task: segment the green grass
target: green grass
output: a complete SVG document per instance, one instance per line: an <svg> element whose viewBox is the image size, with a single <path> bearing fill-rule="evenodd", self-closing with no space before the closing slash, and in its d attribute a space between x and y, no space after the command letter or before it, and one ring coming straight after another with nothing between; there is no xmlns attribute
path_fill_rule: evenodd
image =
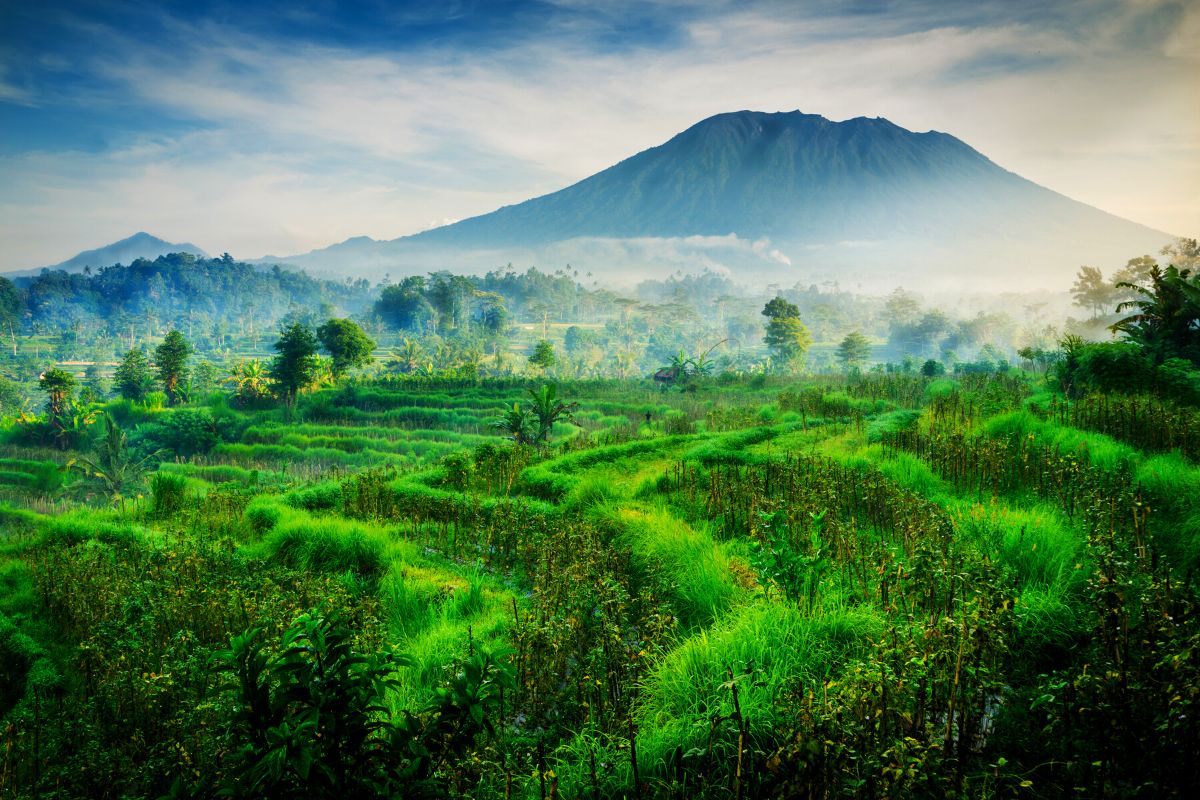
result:
<svg viewBox="0 0 1200 800"><path fill-rule="evenodd" d="M728 553L705 531L695 529L662 508L605 505L594 507L593 518L612 530L617 541L630 550L641 580L654 584L671 599L677 615L686 629L707 626L735 604L740 591L735 584Z"/></svg>

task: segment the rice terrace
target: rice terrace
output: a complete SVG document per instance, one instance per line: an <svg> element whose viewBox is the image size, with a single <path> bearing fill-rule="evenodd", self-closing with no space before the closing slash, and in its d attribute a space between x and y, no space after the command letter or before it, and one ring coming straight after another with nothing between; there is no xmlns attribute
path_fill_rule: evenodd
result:
<svg viewBox="0 0 1200 800"><path fill-rule="evenodd" d="M877 10L764 4L466 3L460 9L136 7L59 3L3 10L0 105L14 135L2 153L0 290L0 798L457 798L547 800L718 798L1193 798L1200 789L1200 246L1184 227L1200 219L1190 180L1200 129L1180 112L1170 141L1118 125L1083 101L1067 110L1043 86L1059 79L1165 118L1164 102L1194 102L1198 10L1182 3L1063 3L1061 11L898 2ZM1005 104L961 126L973 143L927 128L962 111L961 86ZM150 225L176 241L140 233L43 268L55 254ZM1108 138L1084 146L1069 116L1090 113ZM216 245L296 256L214 257L183 238ZM827 105L840 121L814 113L738 111L743 98L765 108ZM1059 177L1083 203L1008 170ZM924 132L854 110L868 102ZM1072 42L1081 29L1096 42L1086 56Z"/></svg>

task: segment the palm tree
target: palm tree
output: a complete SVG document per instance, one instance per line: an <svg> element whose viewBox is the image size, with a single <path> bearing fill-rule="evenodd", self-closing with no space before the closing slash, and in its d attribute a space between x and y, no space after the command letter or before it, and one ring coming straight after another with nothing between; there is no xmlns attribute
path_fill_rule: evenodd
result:
<svg viewBox="0 0 1200 800"><path fill-rule="evenodd" d="M1155 265L1149 270L1150 287L1124 282L1117 284L1117 288L1129 289L1140 295L1140 299L1123 302L1116 307L1117 313L1136 308L1137 312L1114 323L1110 328L1114 332L1124 333L1128 339L1140 345L1152 354L1157 364L1168 358L1183 354L1200 346L1200 281L1186 269L1181 271L1172 265L1164 269Z"/></svg>
<svg viewBox="0 0 1200 800"><path fill-rule="evenodd" d="M514 402L510 407L506 408L501 416L490 423L490 427L498 430L519 445L528 445L533 443L536 433L533 428L533 415L529 409L521 407L519 403Z"/></svg>
<svg viewBox="0 0 1200 800"><path fill-rule="evenodd" d="M314 368L313 381L310 385L309 389L314 389L326 386L332 386L336 384L337 380L332 359L316 355L314 358Z"/></svg>
<svg viewBox="0 0 1200 800"><path fill-rule="evenodd" d="M572 421L574 413L580 407L578 402L565 402L559 399L556 385L552 383L543 386L538 390L530 389L529 393L533 402L532 414L537 423L537 427L534 442L540 445L548 442L554 423L561 421Z"/></svg>
<svg viewBox="0 0 1200 800"><path fill-rule="evenodd" d="M402 347L396 350L392 362L399 371L406 374L417 371L425 354L424 350L419 342L408 337L404 337L402 341Z"/></svg>
<svg viewBox="0 0 1200 800"><path fill-rule="evenodd" d="M707 376L711 374L714 368L714 361L708 358L711 353L718 347L730 341L726 338L721 340L706 350L699 356L691 360L692 366L697 376Z"/></svg>
<svg viewBox="0 0 1200 800"><path fill-rule="evenodd" d="M98 485L114 504L123 502L123 494L126 489L139 483L149 463L158 456L161 450L138 459L128 446L127 436L108 413L104 413L105 434L94 448L92 458L81 456L67 462L67 468L78 468L84 475L90 485Z"/></svg>
<svg viewBox="0 0 1200 800"><path fill-rule="evenodd" d="M241 402L249 402L270 397L270 381L269 376L261 361L257 359L249 359L235 364L230 370L230 376L224 381L233 385L235 397Z"/></svg>

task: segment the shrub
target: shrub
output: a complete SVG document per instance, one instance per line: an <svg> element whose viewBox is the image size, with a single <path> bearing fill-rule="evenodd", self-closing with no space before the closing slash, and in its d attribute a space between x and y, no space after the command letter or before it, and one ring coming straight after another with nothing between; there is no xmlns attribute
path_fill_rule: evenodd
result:
<svg viewBox="0 0 1200 800"><path fill-rule="evenodd" d="M188 498L188 479L182 475L165 472L156 472L152 477L150 482L151 500L151 514L156 517L167 517L175 514L184 508Z"/></svg>

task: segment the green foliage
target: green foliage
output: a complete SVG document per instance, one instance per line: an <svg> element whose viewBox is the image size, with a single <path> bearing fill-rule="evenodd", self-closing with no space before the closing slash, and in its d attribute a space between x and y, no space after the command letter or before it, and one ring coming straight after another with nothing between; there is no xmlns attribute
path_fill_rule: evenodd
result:
<svg viewBox="0 0 1200 800"><path fill-rule="evenodd" d="M870 355L871 350L869 341L860 331L854 331L847 335L840 343L837 350L837 357L843 368L848 369L860 366L866 362Z"/></svg>
<svg viewBox="0 0 1200 800"><path fill-rule="evenodd" d="M222 677L221 692L231 699L234 711L224 733L232 751L230 768L217 792L237 797L353 796L441 796L446 787L437 772L449 757L462 753L482 732L495 733L492 717L502 690L513 685L500 653L481 650L464 661L461 670L437 693L434 703L419 717L407 712L398 718L390 718L385 696L395 684L394 672L408 662L390 649L364 654L356 645L352 630L341 617L311 614L302 614L282 636L276 653L267 652L258 629L238 636L216 657Z"/></svg>
<svg viewBox="0 0 1200 800"><path fill-rule="evenodd" d="M159 411L117 400L104 408L143 444L157 443L172 420L221 422L223 442L153 474L148 498L103 511L36 494L31 485L62 456L28 439L0 442L0 578L0 795L153 797L175 796L304 796L609 797L923 797L1187 794L1196 772L1178 753L1196 749L1195 577L1200 571L1200 474L1190 455L1188 407L1156 395L1087 394L1063 404L1035 375L983 374L931 379L912 372L705 381L695 393L664 392L649 381L531 384L530 380L383 379L316 391L300 399L294 413L222 405ZM514 403L530 443L565 404L559 392L580 399L554 449L503 441L488 425ZM462 305L448 324L477 325L469 294ZM230 646L230 631L259 631Z"/></svg>
<svg viewBox="0 0 1200 800"><path fill-rule="evenodd" d="M150 480L150 490L151 498L150 511L151 515L161 518L169 517L180 513L187 505L190 499L188 490L189 482L187 478L181 475L160 471L154 473Z"/></svg>
<svg viewBox="0 0 1200 800"><path fill-rule="evenodd" d="M422 331L434 316L433 307L423 294L426 288L425 278L418 276L414 276L405 279L399 284L384 287L374 307L375 312L387 322L393 329L412 331Z"/></svg>
<svg viewBox="0 0 1200 800"><path fill-rule="evenodd" d="M1154 265L1149 269L1149 286L1121 282L1117 287L1132 290L1139 298L1117 305L1117 314L1134 308L1137 312L1127 316L1110 326L1114 332L1123 334L1127 339L1144 349L1155 365L1168 358L1183 357L1200 366L1200 275L1195 275L1189 270L1170 265L1164 269Z"/></svg>
<svg viewBox="0 0 1200 800"><path fill-rule="evenodd" d="M279 339L275 342L274 347L278 354L273 358L268 374L278 387L286 405L293 406L300 391L307 388L314 382L316 375L316 361L317 341L310 328L299 323L295 323L282 331Z"/></svg>
<svg viewBox="0 0 1200 800"><path fill-rule="evenodd" d="M557 358L555 354L553 344L543 338L536 343L533 353L531 353L528 359L529 364L545 370L553 366L557 363Z"/></svg>
<svg viewBox="0 0 1200 800"><path fill-rule="evenodd" d="M810 333L800 320L798 307L777 296L764 307L762 314L768 318L767 330L763 340L774 357L784 364L794 366L802 359L812 342Z"/></svg>
<svg viewBox="0 0 1200 800"><path fill-rule="evenodd" d="M139 430L140 437L153 449L160 449L182 458L188 458L209 453L217 445L234 435L231 420L225 416L215 416L206 409L179 409L162 415L153 423Z"/></svg>
<svg viewBox="0 0 1200 800"><path fill-rule="evenodd" d="M150 366L143 350L139 348L133 348L126 353L114 373L114 386L120 396L131 401L143 401L153 385Z"/></svg>
<svg viewBox="0 0 1200 800"><path fill-rule="evenodd" d="M366 335L357 324L347 319L330 319L316 330L317 339L332 357L332 369L335 380L341 379L350 369L364 366L371 362L371 355L376 343Z"/></svg>
<svg viewBox="0 0 1200 800"><path fill-rule="evenodd" d="M271 561L293 568L322 573L352 573L363 578L373 578L381 575L385 566L385 540L377 531L358 523L333 518L311 517L299 517L277 523L266 536L263 543L264 552Z"/></svg>
<svg viewBox="0 0 1200 800"><path fill-rule="evenodd" d="M155 349L154 358L155 374L167 396L169 405L174 405L181 400L181 388L187 374L187 361L194 350L178 330L171 330Z"/></svg>
<svg viewBox="0 0 1200 800"><path fill-rule="evenodd" d="M147 471L149 464L159 456L158 452L142 456L135 454L130 447L125 432L116 424L111 415L105 413L101 416L104 426L104 431L90 457L80 456L68 465L76 467L82 474L84 479L79 488L84 491L95 488L113 503L123 503L126 495L140 486L143 474Z"/></svg>
<svg viewBox="0 0 1200 800"><path fill-rule="evenodd" d="M47 371L39 378L38 385L48 396L47 410L52 420L57 420L63 417L72 399L72 395L76 385L76 381L73 375L63 370L55 368Z"/></svg>

